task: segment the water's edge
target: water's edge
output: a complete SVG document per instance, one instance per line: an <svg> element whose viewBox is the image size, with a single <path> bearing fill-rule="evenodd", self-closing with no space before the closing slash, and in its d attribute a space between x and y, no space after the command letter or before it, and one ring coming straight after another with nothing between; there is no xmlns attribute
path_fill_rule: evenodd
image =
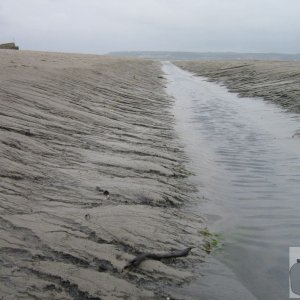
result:
<svg viewBox="0 0 300 300"><path fill-rule="evenodd" d="M221 252L210 258L209 262L199 268L199 280L191 284L185 292L193 297L199 293L203 299L253 299L252 292L258 299L288 299L288 246L295 246L296 241L300 239L297 229L300 225L298 208L296 199L299 194L300 154L300 141L292 137L299 129L299 116L285 113L275 105L264 103L261 99L239 98L222 87L186 72L168 62L163 62L163 70L168 81L167 92L175 99L174 112L177 133L185 145L185 150L191 161L189 167L195 175L191 180L198 186L201 202L196 209L204 213L211 228L223 233L225 246Z"/></svg>

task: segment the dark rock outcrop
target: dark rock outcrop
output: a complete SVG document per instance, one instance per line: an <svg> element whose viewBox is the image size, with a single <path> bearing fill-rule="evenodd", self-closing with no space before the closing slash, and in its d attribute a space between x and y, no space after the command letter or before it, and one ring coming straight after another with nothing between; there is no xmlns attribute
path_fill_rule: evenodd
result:
<svg viewBox="0 0 300 300"><path fill-rule="evenodd" d="M5 44L0 44L0 49L8 49L15 50L19 50L19 46L16 46L15 43L3 43Z"/></svg>

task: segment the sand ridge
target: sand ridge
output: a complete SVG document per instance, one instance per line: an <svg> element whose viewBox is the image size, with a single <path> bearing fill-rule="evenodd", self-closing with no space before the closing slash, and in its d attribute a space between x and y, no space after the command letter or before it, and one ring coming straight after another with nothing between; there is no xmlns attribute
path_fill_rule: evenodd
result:
<svg viewBox="0 0 300 300"><path fill-rule="evenodd" d="M177 61L176 65L186 70L208 78L209 80L221 83L228 87L230 92L235 92L244 97L260 97L266 100L271 101L280 105L289 111L300 113L300 61L204 61L182 62Z"/></svg>
<svg viewBox="0 0 300 300"><path fill-rule="evenodd" d="M0 50L0 57L0 235L0 296L9 299L158 299L169 296L165 289L167 285L180 285L192 277L192 265L203 257L202 240L199 231L203 226L202 219L191 213L184 213L180 206L192 199L195 188L188 181L189 174L184 165L186 158L173 128L174 119L170 112L172 101L164 92L159 63L146 60L104 57L92 55L67 54ZM125 264L137 254L146 251L164 252L194 246L189 257L162 261L144 261L138 269L128 272L120 272ZM97 186L110 192L110 198L97 191Z"/></svg>

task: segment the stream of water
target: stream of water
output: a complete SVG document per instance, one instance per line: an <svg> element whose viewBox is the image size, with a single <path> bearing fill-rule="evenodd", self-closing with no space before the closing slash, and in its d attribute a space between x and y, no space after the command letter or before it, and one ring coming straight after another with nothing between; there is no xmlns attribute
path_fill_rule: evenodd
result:
<svg viewBox="0 0 300 300"><path fill-rule="evenodd" d="M176 129L185 146L186 152L190 159L190 168L195 174L192 180L198 186L200 199L198 208L206 217L210 228L222 234L224 243L222 250L213 255L213 259L223 264L234 273L239 282L258 299L289 299L289 246L300 246L300 140L299 136L300 124L300 115L288 113L274 104L265 102L261 99L239 98L236 94L230 93L225 87L193 75L178 68L169 62L165 62L162 66L168 80L167 92L175 98L174 114L177 121ZM209 290L205 291L207 284L201 287L201 300L207 293L207 299L233 299L224 290L233 288L226 285L227 273L220 279L220 268L218 264L211 264L209 280L224 281L224 284L215 285L215 297L209 297ZM241 296L234 299L247 299Z"/></svg>

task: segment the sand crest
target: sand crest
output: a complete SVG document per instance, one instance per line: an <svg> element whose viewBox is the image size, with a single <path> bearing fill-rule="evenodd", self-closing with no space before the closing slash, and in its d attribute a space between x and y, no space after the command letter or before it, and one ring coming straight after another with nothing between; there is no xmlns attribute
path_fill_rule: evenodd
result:
<svg viewBox="0 0 300 300"><path fill-rule="evenodd" d="M225 84L231 92L235 92L244 97L260 97L266 100L274 102L292 112L300 113L300 61L200 61L194 62L177 62L176 65L194 73L208 78L213 81Z"/></svg>

